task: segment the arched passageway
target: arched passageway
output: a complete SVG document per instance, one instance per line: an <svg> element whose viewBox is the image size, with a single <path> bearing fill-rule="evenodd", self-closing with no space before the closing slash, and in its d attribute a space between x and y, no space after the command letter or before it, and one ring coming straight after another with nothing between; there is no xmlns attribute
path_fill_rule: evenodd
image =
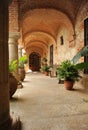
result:
<svg viewBox="0 0 88 130"><path fill-rule="evenodd" d="M41 61L41 57L38 53L34 52L32 52L29 56L29 68L33 71L39 71L40 69L41 64L40 66L41 62L40 64Z"/></svg>
<svg viewBox="0 0 88 130"><path fill-rule="evenodd" d="M22 18L20 24L21 22L20 30L22 33L23 44L28 56L31 52L38 52L41 56L41 58L46 57L47 57L48 61L48 64L52 65L54 64L58 64L58 61L62 60L67 57L68 54L66 53L70 53L69 42L71 40L73 40L73 36L74 32L73 24L70 18L64 13L58 10L51 8L36 8L38 9L29 10L24 14ZM60 37L63 36L64 42L63 47L60 43ZM50 48L52 44L53 46L53 55L51 58L51 55ZM63 50L65 55L64 57L63 55ZM66 52L67 50L68 49L68 52ZM66 48L68 48L67 49L63 49ZM61 55L62 58L60 58ZM60 56L59 55L60 53Z"/></svg>
<svg viewBox="0 0 88 130"><path fill-rule="evenodd" d="M22 14L21 10L19 9L22 9L20 5L21 0L13 0L13 3L11 8L10 9L11 16L9 15L11 19L9 19L8 18L8 3L6 3L10 0L4 1L6 0L1 0L0 10L0 24L1 22L0 31L0 44L1 46L0 51L1 55L0 74L0 124L0 130L1 130L2 125L4 126L9 119L10 112L9 111L9 92L8 83L9 85L8 76L8 40L10 37L8 39L8 20L9 20L9 25L11 25L9 29L9 33L10 32L14 34L20 30L21 35L22 40L20 40L26 49L27 54L35 50L40 53L41 57L46 56L47 53L47 55L48 60L50 57L49 52L49 48L51 44L54 44L54 65L55 63L56 65L57 61L63 60L66 58L71 58L78 50L84 42L83 31L84 33L83 26L79 26L84 19L88 17L88 1L86 0L81 1L81 0L68 1L62 0L62 2L57 0L51 0L50 4L47 0L46 0L39 5L35 6L37 4L33 4L36 2L38 4L38 0L34 1L31 0L23 1L30 5L30 1L32 7L26 9L32 9L29 12L28 16L24 19L23 20L22 26L19 27L21 18L20 20L20 14ZM58 86L57 88L51 86L56 84L51 84L53 80L51 79L49 83L50 86L45 90L43 91L43 90L38 88L39 92L38 91L37 96L40 98L36 98L36 90L35 93L35 100L33 96L28 98L28 96L26 99L28 99L28 103L31 105L27 105L28 112L27 115L30 111L30 122L28 122L28 124L30 123L30 129L32 129L33 128L37 130L38 126L38 130L41 129L47 129L49 126L49 129L64 129L63 125L65 121L65 128L72 130L68 127L72 126L75 130L81 129L80 130L88 129L88 112L86 108L88 108L87 104L82 102L86 100L82 100L83 96L85 98L84 94L84 90L79 92L83 92L83 95L79 96L78 96L76 91L75 94L71 93L72 94L63 92L63 88L59 87L61 89L58 91L54 91L55 89L58 90ZM24 103L19 107L19 102L18 106L21 110L17 111L16 107L14 107L16 111L20 114L20 115L26 111L21 111L23 107L24 105ZM64 113L64 108L67 108L66 111L73 115L69 121L68 116L71 117L66 113ZM63 45L60 45L60 37L64 35L64 41L65 41ZM45 81L43 85L45 85L44 89L47 87L46 80L42 80ZM27 93L29 96L33 95L34 90L33 92L29 91L30 95ZM51 7L55 7L55 6L55 4L58 9L58 11L54 10L55 9ZM58 114L62 114L64 121L61 117L60 120L58 117L62 116ZM25 101L25 96L22 95L23 101L24 101ZM82 3L84 2L86 6L82 7ZM44 8L43 4L47 4L46 8ZM81 21L80 16L83 16L82 20ZM73 104L71 100L71 99L73 96ZM43 101L37 104L39 100ZM37 105L34 108L33 110L33 105ZM74 31L76 31L76 35L74 35ZM29 87L33 90L33 86ZM36 119L35 115L38 114L37 118ZM35 118L31 118L32 114ZM71 124L73 120L75 123ZM36 124L34 127L34 122L36 122ZM31 128L31 124L33 124L33 127ZM57 93L61 91L61 94ZM68 94L65 97L64 94ZM67 101L67 104L63 104ZM50 104L50 100L53 104ZM47 115L48 112L51 115ZM39 119L39 114L41 118L42 116L42 120L40 117ZM56 116L58 119L58 121L56 120ZM38 43L36 47L36 44L33 43ZM38 77L39 81L41 78ZM41 104L45 102L44 101L47 103L43 104ZM77 120L73 119L76 117ZM77 122L77 127L74 126L76 126L76 122ZM81 9L83 13L80 12ZM38 15L42 13L43 15ZM29 121L29 118L26 120ZM26 123L27 127L29 126ZM13 42L10 44L14 44ZM41 95L43 95L42 99ZM78 101L77 103L77 99L78 97ZM78 107L78 111L76 111L77 109ZM58 109L60 110L62 111L58 111ZM79 125L83 123L83 125ZM49 6L50 8L48 11ZM39 123L42 122L42 124ZM15 6L13 5L16 4ZM15 8L12 7L17 7ZM34 8L37 7L36 9ZM29 16L30 13L30 18ZM75 21L77 20L78 22ZM16 42L18 45L17 41ZM71 52L69 53L66 52ZM50 89L53 88L52 90ZM41 94L40 96L38 95ZM70 96L70 101L69 99ZM15 106L18 104L14 105ZM60 106L57 105L59 104ZM42 108L40 107L43 106ZM37 121L35 120L38 119ZM87 128L86 127L87 124Z"/></svg>

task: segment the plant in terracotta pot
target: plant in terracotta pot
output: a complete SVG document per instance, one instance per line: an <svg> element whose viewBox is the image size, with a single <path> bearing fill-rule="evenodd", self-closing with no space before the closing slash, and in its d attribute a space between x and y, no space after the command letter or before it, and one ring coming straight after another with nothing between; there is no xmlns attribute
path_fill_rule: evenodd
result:
<svg viewBox="0 0 88 130"><path fill-rule="evenodd" d="M19 69L18 70L21 82L22 81L23 81L25 77L25 73L24 66L27 62L27 57L28 56L24 55L18 59L19 65L18 64Z"/></svg>
<svg viewBox="0 0 88 130"><path fill-rule="evenodd" d="M82 56L87 56L88 54L88 46L87 46L83 48L82 49L82 50L75 55L72 60L66 60L62 62L61 63L57 68L57 76L59 80L63 80L62 79L65 81L63 82L67 84L67 80L68 81L72 84L71 87L72 85L71 89L70 87L66 89L70 89L71 90L73 86L73 83L74 85L75 81L79 81L80 78L82 78L82 76L80 76L79 71L84 69L88 69L88 62L85 62L77 63L78 59Z"/></svg>
<svg viewBox="0 0 88 130"><path fill-rule="evenodd" d="M18 84L18 82L14 75L13 74L14 70L15 72L17 68L17 60L14 60L10 62L9 65L9 86L10 98L12 98L13 94L16 92Z"/></svg>
<svg viewBox="0 0 88 130"><path fill-rule="evenodd" d="M73 86L75 81L78 81L81 77L79 74L78 68L77 68L75 64L73 64L70 60L66 60L62 62L57 69L57 76L59 80L62 80L63 78L65 86L67 90L72 90Z"/></svg>
<svg viewBox="0 0 88 130"><path fill-rule="evenodd" d="M17 68L17 60L12 60L9 64L9 73L11 73L15 72L15 71Z"/></svg>
<svg viewBox="0 0 88 130"><path fill-rule="evenodd" d="M49 65L44 65L42 68L42 69L46 76L50 75L49 74L50 65L49 67Z"/></svg>

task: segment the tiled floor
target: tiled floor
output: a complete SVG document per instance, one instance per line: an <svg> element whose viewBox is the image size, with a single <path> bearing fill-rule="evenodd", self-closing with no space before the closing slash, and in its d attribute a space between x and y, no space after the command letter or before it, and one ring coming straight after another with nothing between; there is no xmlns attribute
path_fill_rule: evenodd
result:
<svg viewBox="0 0 88 130"><path fill-rule="evenodd" d="M27 74L23 84L24 87L22 89L18 89L10 102L10 109L11 113L13 112L17 115L19 115L23 124L23 130L88 130L88 88L85 89L76 84L75 83L74 90L72 91L65 90L64 85L62 84L58 84L58 82L57 78L51 78L48 76L43 75L45 74L35 73L30 73L28 74Z"/></svg>

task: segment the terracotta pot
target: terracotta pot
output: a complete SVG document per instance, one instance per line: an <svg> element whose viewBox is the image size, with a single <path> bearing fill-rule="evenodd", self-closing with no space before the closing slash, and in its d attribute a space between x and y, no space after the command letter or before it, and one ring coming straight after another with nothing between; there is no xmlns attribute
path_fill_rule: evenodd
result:
<svg viewBox="0 0 88 130"><path fill-rule="evenodd" d="M10 97L11 99L14 93L15 93L17 89L18 83L17 79L10 73L9 76L9 87Z"/></svg>
<svg viewBox="0 0 88 130"><path fill-rule="evenodd" d="M72 90L73 89L74 81L69 81L65 80L64 83L66 90Z"/></svg>
<svg viewBox="0 0 88 130"><path fill-rule="evenodd" d="M48 76L49 76L49 72L47 71L45 71L45 75Z"/></svg>
<svg viewBox="0 0 88 130"><path fill-rule="evenodd" d="M19 74L20 81L23 81L25 77L25 72L24 68L19 68L18 72Z"/></svg>

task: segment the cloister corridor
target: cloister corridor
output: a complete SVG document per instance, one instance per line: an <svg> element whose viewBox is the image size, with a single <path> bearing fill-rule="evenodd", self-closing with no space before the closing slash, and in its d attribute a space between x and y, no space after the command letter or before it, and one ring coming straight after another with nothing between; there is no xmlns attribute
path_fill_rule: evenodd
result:
<svg viewBox="0 0 88 130"><path fill-rule="evenodd" d="M10 102L10 109L11 113L15 114L19 116L22 122L22 129L25 130L88 130L88 88L82 88L77 82L74 86L74 90L70 91L66 90L65 89L63 84L58 84L58 81L56 77L52 78L49 76L45 76L44 74L36 72L36 73L30 72L32 73L27 73L24 82L21 84L23 84L23 88L17 90Z"/></svg>

